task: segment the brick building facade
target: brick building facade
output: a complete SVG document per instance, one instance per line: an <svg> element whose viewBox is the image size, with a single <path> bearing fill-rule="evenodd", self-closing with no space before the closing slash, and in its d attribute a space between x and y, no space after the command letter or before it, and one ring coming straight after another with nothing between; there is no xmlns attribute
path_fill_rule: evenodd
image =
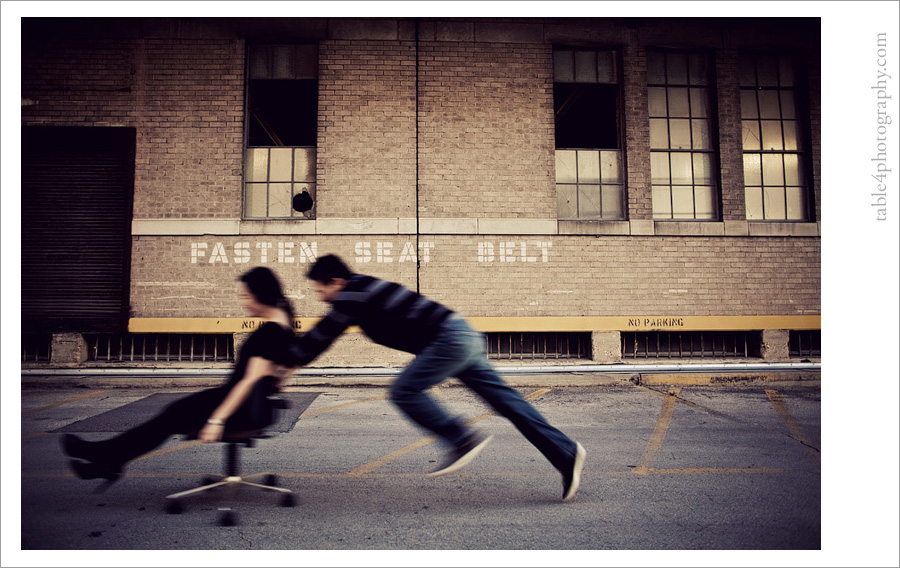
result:
<svg viewBox="0 0 900 568"><path fill-rule="evenodd" d="M667 360L691 341L707 343L687 357L786 359L819 355L797 345L817 341L820 311L820 47L818 19L267 19L80 19L23 19L22 136L36 128L121 129L133 133L133 176L125 237L127 258L121 282L127 299L121 324L81 326L79 313L48 317L50 301L38 298L22 307L29 336L50 338L49 361L78 366L104 358L128 362L123 353L97 345L97 337L237 335L247 328L234 294L237 275L262 263L279 273L304 327L324 312L303 278L309 262L326 253L339 253L357 270L401 282L465 314L497 341L497 356L523 357L516 344L544 354L547 340L586 334L589 348L575 357L606 363L637 355ZM272 72L314 87L314 143L280 144L276 114L265 116L251 104L255 53L266 54ZM594 92L609 106L611 141L572 150L558 141L558 117ZM618 159L618 177L578 185L578 213L564 213L560 151ZM265 180L254 187L249 159L252 148L265 149L272 177L278 151L295 146L314 157L313 179ZM318 366L394 365L406 358L372 347L350 332ZM265 194L271 212L279 191L313 193L312 211L250 216L250 202ZM49 263L79 263L68 283L77 282L94 260L70 255L58 261L44 245L22 273L40 279ZM778 188L753 180L753 160L784 160ZM574 53L576 74L591 60L590 81L560 80L562 61ZM755 148L746 139L757 125L765 144L769 127L779 130L781 148ZM315 72L298 71L303 55L278 55L280 48L312 46ZM46 293L64 307L77 292L61 285ZM675 160L690 155L689 183L677 182ZM696 212L680 217L675 214L686 186ZM693 147L675 147L675 132L685 120ZM670 98L662 119L650 112L660 92ZM669 66L661 87L649 80L660 60ZM774 86L763 82L769 61L781 62ZM773 92L781 115L767 117L765 100ZM672 141L667 148L652 142L665 124ZM691 78L681 84L674 68L688 60ZM674 110L681 94L692 101L685 118ZM253 121L273 142L252 143ZM294 98L287 108L310 106L309 99ZM591 214L595 200L613 213ZM711 214L701 201L712 186ZM41 221L23 212L23 228ZM759 85L746 78L753 61ZM662 185L659 159L670 165ZM788 147L796 123L800 142ZM765 206L755 209L756 184ZM659 350L660 338L679 347ZM547 356L570 357L551 347ZM739 337L745 348L727 349ZM302 161L293 153L294 176Z"/></svg>

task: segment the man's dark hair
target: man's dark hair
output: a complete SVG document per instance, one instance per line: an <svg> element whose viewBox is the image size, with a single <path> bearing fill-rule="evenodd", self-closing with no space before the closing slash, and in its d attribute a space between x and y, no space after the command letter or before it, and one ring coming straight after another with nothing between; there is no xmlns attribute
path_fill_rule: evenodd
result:
<svg viewBox="0 0 900 568"><path fill-rule="evenodd" d="M307 273L307 277L311 280L325 284L330 283L333 279L338 278L349 280L354 274L338 256L330 254L325 256L318 258Z"/></svg>

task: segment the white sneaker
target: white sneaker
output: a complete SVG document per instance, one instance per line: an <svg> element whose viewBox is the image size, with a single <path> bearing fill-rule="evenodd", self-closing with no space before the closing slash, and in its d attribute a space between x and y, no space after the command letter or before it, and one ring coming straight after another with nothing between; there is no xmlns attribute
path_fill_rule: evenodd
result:
<svg viewBox="0 0 900 568"><path fill-rule="evenodd" d="M492 439L493 435L486 438L477 433L473 433L471 437L461 445L453 449L448 453L446 461L439 468L432 472L427 474L428 477L435 477L454 473L472 461Z"/></svg>
<svg viewBox="0 0 900 568"><path fill-rule="evenodd" d="M576 454L572 468L569 472L563 473L563 501L569 501L574 497L579 487L581 474L584 464L586 455L586 451L580 443L576 442Z"/></svg>

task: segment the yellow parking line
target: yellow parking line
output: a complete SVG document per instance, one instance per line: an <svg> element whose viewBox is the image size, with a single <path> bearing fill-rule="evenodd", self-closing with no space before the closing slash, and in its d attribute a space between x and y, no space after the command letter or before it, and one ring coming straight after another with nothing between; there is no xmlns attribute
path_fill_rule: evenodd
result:
<svg viewBox="0 0 900 568"><path fill-rule="evenodd" d="M22 442L27 441L40 437L45 436L50 434L50 432L38 432L34 433L28 434L23 434L21 438Z"/></svg>
<svg viewBox="0 0 900 568"><path fill-rule="evenodd" d="M368 474L409 453L415 450L428 445L437 440L438 436L430 436L417 441L378 459L362 465L349 472L349 475L354 477ZM466 422L465 425L472 425L496 414L494 411L490 411L476 417ZM523 397L527 400L537 397L550 392L551 388L545 388L533 392Z"/></svg>
<svg viewBox="0 0 900 568"><path fill-rule="evenodd" d="M668 394L663 400L661 411L653 433L645 449L643 457L639 466L633 470L633 474L646 475L650 472L650 466L655 459L657 453L661 447L666 436L671 420L677 398L681 391L681 388L674 388L669 390Z"/></svg>
<svg viewBox="0 0 900 568"><path fill-rule="evenodd" d="M203 444L203 442L199 440L193 440L169 447L150 452L134 459L133 461L137 461L154 457L166 454L173 452L191 448L201 444Z"/></svg>
<svg viewBox="0 0 900 568"><path fill-rule="evenodd" d="M785 424L794 438L800 442L807 448L809 457L817 468L820 467L820 453L812 442L807 436L803 429L792 415L783 401L781 395L778 391L767 389L765 392L779 417Z"/></svg>
<svg viewBox="0 0 900 568"><path fill-rule="evenodd" d="M372 401L385 399L390 395L386 394L376 396L363 399L335 405L311 411L307 410L300 415L300 417L310 417L334 411L343 408Z"/></svg>
<svg viewBox="0 0 900 568"><path fill-rule="evenodd" d="M677 468L667 469L647 468L645 474L680 475L728 474L777 474L784 473L783 468Z"/></svg>
<svg viewBox="0 0 900 568"><path fill-rule="evenodd" d="M21 417L61 406L84 399L98 396L101 394L106 392L106 390L100 390L88 393L61 401L47 405L35 408L22 412Z"/></svg>
<svg viewBox="0 0 900 568"><path fill-rule="evenodd" d="M436 436L431 436L421 439L389 454L383 457L358 467L348 473L348 475L354 477L364 475L380 468L394 460L415 450L430 444L439 438Z"/></svg>

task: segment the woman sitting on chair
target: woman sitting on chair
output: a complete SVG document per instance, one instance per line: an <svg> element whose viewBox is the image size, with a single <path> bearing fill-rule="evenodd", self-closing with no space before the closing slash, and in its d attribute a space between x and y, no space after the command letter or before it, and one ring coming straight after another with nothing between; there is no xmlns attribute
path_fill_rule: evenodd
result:
<svg viewBox="0 0 900 568"><path fill-rule="evenodd" d="M229 380L221 386L201 391L171 403L152 419L108 440L91 442L70 434L63 436L62 446L66 455L86 461L70 460L74 474L83 479L101 478L111 482L119 478L126 463L162 445L170 435L198 432L198 439L207 443L221 441L224 430L246 430L263 428L272 422L271 408L265 398L278 391L291 371L291 358L288 349L293 339L293 312L291 304L283 294L281 284L273 272L267 268L257 267L241 275L239 287L242 305L249 316L266 320L244 342Z"/></svg>

